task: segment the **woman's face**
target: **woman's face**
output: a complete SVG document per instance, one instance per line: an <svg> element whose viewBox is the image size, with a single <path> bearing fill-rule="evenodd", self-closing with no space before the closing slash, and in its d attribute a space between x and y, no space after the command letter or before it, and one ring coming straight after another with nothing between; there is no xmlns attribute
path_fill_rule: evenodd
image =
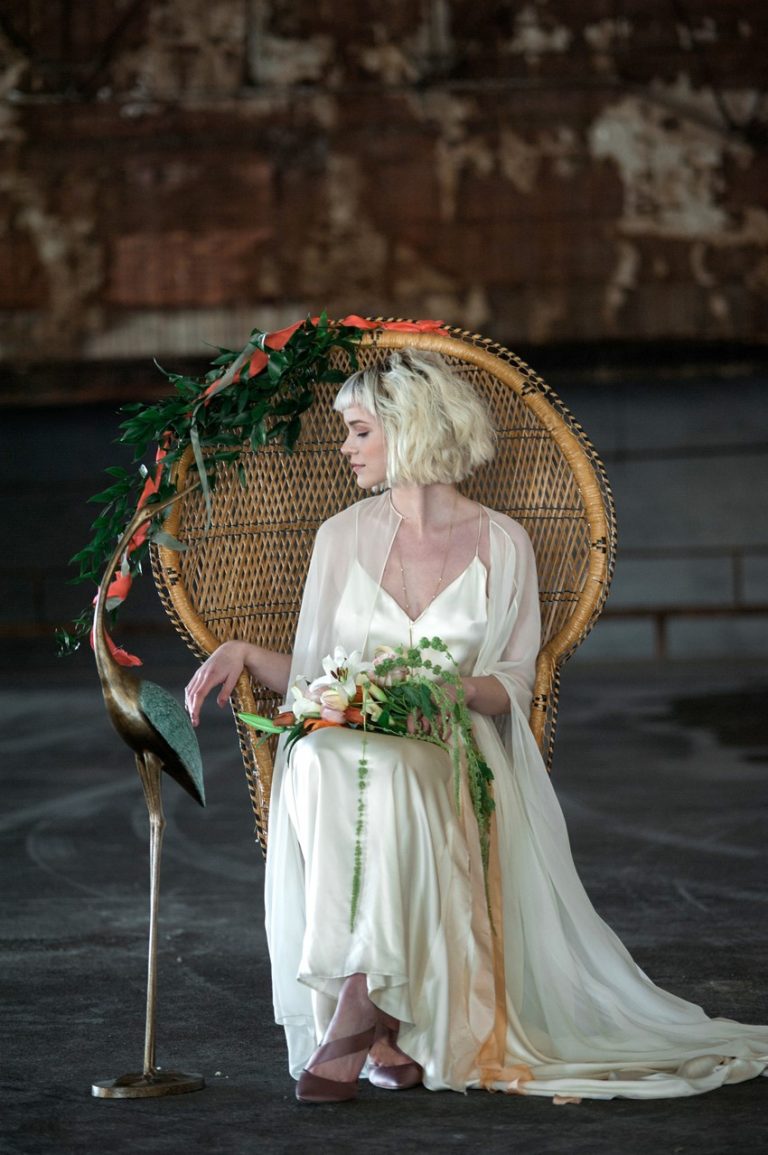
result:
<svg viewBox="0 0 768 1155"><path fill-rule="evenodd" d="M347 459L356 476L358 485L364 490L386 483L387 469L387 457L385 437L379 419L368 411L354 404L343 412L343 418L347 426L348 433L340 451Z"/></svg>

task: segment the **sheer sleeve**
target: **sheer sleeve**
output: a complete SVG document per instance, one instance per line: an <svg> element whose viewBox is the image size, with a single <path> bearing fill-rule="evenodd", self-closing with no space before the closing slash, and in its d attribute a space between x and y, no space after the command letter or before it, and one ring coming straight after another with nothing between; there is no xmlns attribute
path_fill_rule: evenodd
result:
<svg viewBox="0 0 768 1155"><path fill-rule="evenodd" d="M510 697L511 709L517 708L527 717L530 708L541 636L538 586L535 558L529 537L520 524L503 515L490 512L490 545L491 563L489 589L488 635L478 657L475 675L493 675L504 685Z"/></svg>
<svg viewBox="0 0 768 1155"><path fill-rule="evenodd" d="M304 590L294 647L290 681L302 674L312 679L322 671L322 659L339 645L349 652L364 648L379 584L400 519L395 512L387 494L363 500L326 521L318 530ZM373 579L369 601L354 605L344 604L343 599L350 568L360 564Z"/></svg>

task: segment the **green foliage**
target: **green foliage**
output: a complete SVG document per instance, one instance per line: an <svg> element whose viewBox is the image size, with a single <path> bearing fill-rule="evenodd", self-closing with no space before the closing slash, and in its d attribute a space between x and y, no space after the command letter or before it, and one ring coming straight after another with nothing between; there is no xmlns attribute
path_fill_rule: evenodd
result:
<svg viewBox="0 0 768 1155"><path fill-rule="evenodd" d="M350 910L350 932L353 931L358 908L362 883L363 863L363 841L366 809L365 802L365 792L367 784L369 765L367 759L367 735L364 731L362 741L360 757L358 763L358 796L355 835L354 862L353 868L352 891Z"/></svg>
<svg viewBox="0 0 768 1155"><path fill-rule="evenodd" d="M207 508L220 464L236 463L242 484L246 478L239 460L244 451L275 443L291 453L301 432L301 418L314 402L314 387L321 382L340 382L345 375L329 367L333 349L345 350L353 367L357 367L355 352L362 330L332 323L324 312L314 324L308 317L280 350L271 350L266 343L268 334L255 328L242 351L219 348L209 371L199 379L161 369L173 391L154 404L132 403L123 407L118 442L131 447L137 468L132 472L119 466L106 469L111 483L88 500L103 507L91 525L92 538L70 561L79 571L71 582L97 582L136 509L150 472L157 467L143 463L160 447L164 448L163 477L156 497L161 501L175 493L167 477L191 444ZM91 628L92 612L86 609L68 628L57 631L58 653L72 653ZM131 552L126 561L132 576L139 575L148 547L146 543ZM251 359L258 349L267 355L267 363L250 372ZM206 396L206 391L228 374L233 380ZM150 527L149 539L156 538L161 526L159 517Z"/></svg>

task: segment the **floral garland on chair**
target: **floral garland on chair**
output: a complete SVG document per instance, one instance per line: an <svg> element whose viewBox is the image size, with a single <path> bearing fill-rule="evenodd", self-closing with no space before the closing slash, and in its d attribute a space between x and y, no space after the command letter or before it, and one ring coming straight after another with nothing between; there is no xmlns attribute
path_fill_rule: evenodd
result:
<svg viewBox="0 0 768 1155"><path fill-rule="evenodd" d="M111 484L88 500L104 507L92 524L93 538L70 561L80 568L72 583L91 581L98 585L101 573L134 512L145 505L167 501L176 493L171 471L191 445L197 477L210 517L211 497L219 464L236 464L243 485L246 479L239 459L245 451L275 443L292 452L301 431L301 417L315 401L314 385L323 382L342 383L346 374L330 367L333 350L345 351L353 368L357 368L356 349L365 332L390 329L408 332L446 332L442 321L370 320L354 314L333 322L325 312L270 333L255 328L241 351L221 348L204 377L190 377L162 370L173 391L155 404L132 403L119 411L126 415L118 442L133 446L136 469L132 472L118 465L107 469ZM187 548L164 530L161 515L140 527L125 549L119 569L109 587L106 606L112 623L141 570L150 542L180 551ZM68 627L57 630L58 653L73 653L93 628L92 604ZM106 639L116 660L124 666L142 665L141 660ZM155 446L153 467L143 464Z"/></svg>

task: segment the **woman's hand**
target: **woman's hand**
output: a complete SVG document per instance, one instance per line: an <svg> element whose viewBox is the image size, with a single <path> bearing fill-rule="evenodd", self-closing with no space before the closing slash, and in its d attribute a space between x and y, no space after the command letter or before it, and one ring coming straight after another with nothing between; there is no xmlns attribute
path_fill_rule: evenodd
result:
<svg viewBox="0 0 768 1155"><path fill-rule="evenodd" d="M195 728L199 723L201 706L214 687L221 687L216 699L220 709L226 705L238 679L246 667L246 659L249 646L246 642L230 641L224 643L215 650L197 671L188 684L185 691L185 704L192 724Z"/></svg>
<svg viewBox="0 0 768 1155"><path fill-rule="evenodd" d="M255 680L276 693L284 695L287 691L291 660L291 656L270 651L243 641L228 641L219 646L202 665L187 685L185 692L185 704L193 726L199 725L201 707L209 694L215 687L221 687L216 699L222 709L227 703L241 674L246 670Z"/></svg>
<svg viewBox="0 0 768 1155"><path fill-rule="evenodd" d="M421 732L427 735L435 735L438 739L446 744L451 743L453 730L450 722L439 728L433 725L427 717L417 711L413 711L407 718L406 726L408 734L414 736Z"/></svg>

